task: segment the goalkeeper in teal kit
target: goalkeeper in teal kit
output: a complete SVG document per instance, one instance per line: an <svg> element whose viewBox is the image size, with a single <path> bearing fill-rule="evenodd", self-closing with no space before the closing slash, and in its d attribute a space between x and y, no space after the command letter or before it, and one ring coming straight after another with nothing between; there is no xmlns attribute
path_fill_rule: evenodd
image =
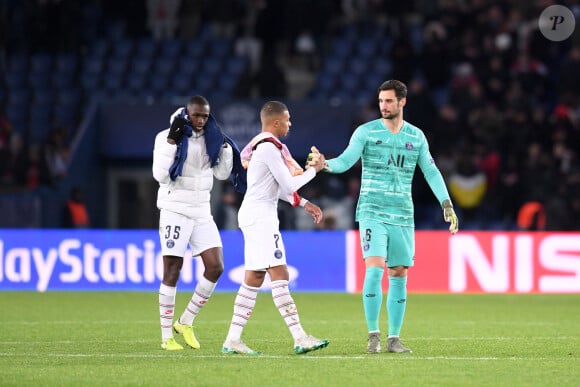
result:
<svg viewBox="0 0 580 387"><path fill-rule="evenodd" d="M458 221L442 176L430 154L428 143L423 132L418 128L403 120L403 109L406 103L407 87L399 80L390 80L383 83L378 89L378 101L381 118L366 123L358 127L351 137L348 147L337 158L327 160L326 172L341 173L352 167L358 160L362 159L361 189L356 211L356 219L359 223L361 245L366 268L363 290L363 304L368 330L367 353L377 353L381 351L379 320L383 297L381 283L386 266L388 271L389 287L386 303L388 318L388 333L386 351L400 353L411 352L399 339L405 313L407 293L406 289L408 268L414 265L414 208L412 198L412 182L415 168L418 164L426 180L442 208L444 220L450 223L449 231L454 235L458 230ZM324 157L314 147L312 157Z"/></svg>

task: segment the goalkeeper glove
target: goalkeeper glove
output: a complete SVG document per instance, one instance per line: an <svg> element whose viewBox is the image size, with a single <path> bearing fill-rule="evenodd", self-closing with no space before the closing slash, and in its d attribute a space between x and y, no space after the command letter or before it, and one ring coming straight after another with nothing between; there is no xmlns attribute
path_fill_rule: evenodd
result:
<svg viewBox="0 0 580 387"><path fill-rule="evenodd" d="M187 121L182 117L178 115L174 119L172 123L167 137L168 139L172 139L176 144L180 142L184 134L184 126L186 125Z"/></svg>
<svg viewBox="0 0 580 387"><path fill-rule="evenodd" d="M458 219L453 208L453 206L450 200L446 199L447 200L444 200L442 204L444 220L450 223L449 230L451 234L456 234L458 231Z"/></svg>

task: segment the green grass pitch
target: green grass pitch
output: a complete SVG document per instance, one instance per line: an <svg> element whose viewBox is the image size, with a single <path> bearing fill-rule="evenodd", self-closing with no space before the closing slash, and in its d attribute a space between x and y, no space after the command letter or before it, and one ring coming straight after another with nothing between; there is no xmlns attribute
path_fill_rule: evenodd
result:
<svg viewBox="0 0 580 387"><path fill-rule="evenodd" d="M167 352L160 349L160 332L156 289L150 293L142 292L0 292L0 386L300 386L580 386L580 295L469 295L409 294L402 341L414 351L410 354L365 354L367 336L360 295L327 293L294 293L303 326L309 334L332 341L326 349L302 355L293 354L293 341L268 292L260 293L255 311L242 337L249 346L264 353L258 357L220 354L221 346L228 330L235 293L215 293L194 323L202 349ZM191 293L181 291L178 295L176 310L180 314ZM381 329L386 333L386 312L381 317Z"/></svg>

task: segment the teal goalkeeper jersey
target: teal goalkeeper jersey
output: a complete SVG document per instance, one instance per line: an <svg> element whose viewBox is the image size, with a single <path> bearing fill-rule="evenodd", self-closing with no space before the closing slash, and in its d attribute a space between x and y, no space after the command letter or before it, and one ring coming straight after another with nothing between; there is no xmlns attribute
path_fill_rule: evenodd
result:
<svg viewBox="0 0 580 387"><path fill-rule="evenodd" d="M360 194L356 210L356 221L375 220L395 225L414 227L414 207L412 197L412 182L415 169L418 164L424 175L427 182L440 204L449 196L444 180L429 151L428 143L424 134L420 129L405 121L399 133L393 135L380 118L366 123L358 127L351 137L348 147L338 157L328 160L328 172L335 173L341 173L352 167L362 157L362 170Z"/></svg>

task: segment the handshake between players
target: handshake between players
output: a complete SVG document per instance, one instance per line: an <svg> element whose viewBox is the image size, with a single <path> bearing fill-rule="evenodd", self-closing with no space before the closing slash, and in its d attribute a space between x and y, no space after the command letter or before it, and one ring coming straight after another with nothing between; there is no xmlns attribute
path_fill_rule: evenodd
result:
<svg viewBox="0 0 580 387"><path fill-rule="evenodd" d="M325 156L319 152L319 151L315 146L311 146L311 153L308 155L305 168L307 169L311 167L315 168L315 169L317 173L327 167Z"/></svg>

